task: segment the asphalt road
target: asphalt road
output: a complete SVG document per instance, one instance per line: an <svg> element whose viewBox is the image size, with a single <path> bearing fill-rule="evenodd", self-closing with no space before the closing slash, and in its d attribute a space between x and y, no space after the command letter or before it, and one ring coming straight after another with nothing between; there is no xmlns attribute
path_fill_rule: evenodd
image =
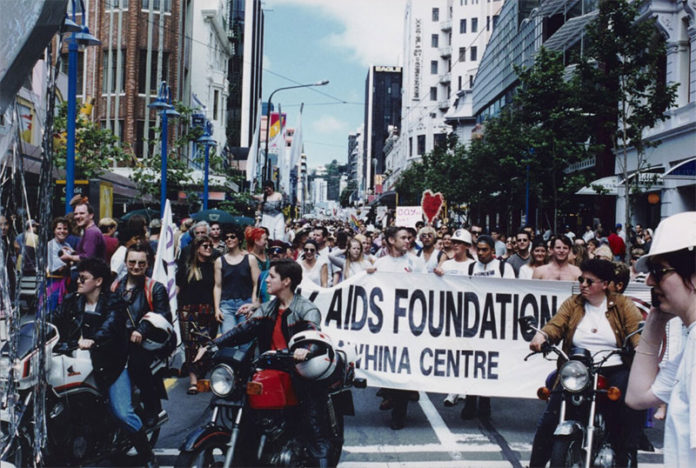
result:
<svg viewBox="0 0 696 468"><path fill-rule="evenodd" d="M380 399L375 396L376 388L352 389L357 415L345 419L345 443L340 468L355 468L400 467L405 468L522 467L528 464L536 423L546 404L538 400L498 398L492 400L492 417L487 420L476 419L464 421L459 416L463 404L448 409L441 403L444 395L420 393L420 401L409 404L406 428L395 432L389 428L390 412L377 409ZM206 420L210 394L186 395L188 379L171 379L167 381L170 399L163 404L169 415L169 421L163 428L155 450L161 466L172 466L187 433ZM657 450L653 453L639 452L640 467L662 466L662 422L657 422L655 427L646 429L646 434Z"/></svg>

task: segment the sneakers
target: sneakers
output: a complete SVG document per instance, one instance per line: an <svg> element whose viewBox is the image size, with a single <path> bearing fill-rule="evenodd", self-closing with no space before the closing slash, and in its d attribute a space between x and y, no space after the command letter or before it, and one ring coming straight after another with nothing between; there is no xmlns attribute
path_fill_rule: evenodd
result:
<svg viewBox="0 0 696 468"><path fill-rule="evenodd" d="M464 399L465 397L464 395L460 394L450 393L452 394L449 394L444 398L443 403L445 407L455 407L458 401Z"/></svg>

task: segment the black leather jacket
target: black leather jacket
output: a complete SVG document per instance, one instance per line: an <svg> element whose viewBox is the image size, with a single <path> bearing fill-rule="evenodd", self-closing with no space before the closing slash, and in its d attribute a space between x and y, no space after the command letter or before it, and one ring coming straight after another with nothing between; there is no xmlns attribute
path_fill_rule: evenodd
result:
<svg viewBox="0 0 696 468"><path fill-rule="evenodd" d="M125 324L126 320L125 303L115 294L105 291L101 295L94 311L85 311L85 297L73 293L66 295L63 301L55 313L53 322L59 330L61 341L67 343L71 348L77 346L77 341L81 338L94 340L94 345L90 348L90 353L97 383L103 389L107 389L118 377L125 367L128 356L128 341Z"/></svg>
<svg viewBox="0 0 696 468"><path fill-rule="evenodd" d="M275 298L265 303L247 320L241 323L223 335L214 340L215 344L221 347L226 346L234 346L245 343L258 337L259 352L264 352L270 349L272 337L279 306L279 300ZM294 334L307 329L320 329L321 321L321 314L315 304L299 294L295 294L293 300L283 315L283 320L281 328L287 343Z"/></svg>
<svg viewBox="0 0 696 468"><path fill-rule="evenodd" d="M118 283L115 292L119 297L123 298L127 306L126 323L127 335L130 336L133 331L138 331L141 335L146 336L151 326L148 322L141 322L141 319L146 313L151 311L145 292L145 279L143 276L142 283L135 287L132 291L126 292L126 286L127 282L125 278ZM171 323L172 319L168 294L165 286L155 281L152 292L152 311L163 316Z"/></svg>

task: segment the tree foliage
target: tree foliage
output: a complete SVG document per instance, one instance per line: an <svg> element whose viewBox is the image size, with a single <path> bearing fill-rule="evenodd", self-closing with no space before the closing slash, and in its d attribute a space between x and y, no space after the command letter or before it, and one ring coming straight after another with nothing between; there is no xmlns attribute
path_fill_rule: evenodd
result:
<svg viewBox="0 0 696 468"><path fill-rule="evenodd" d="M131 160L131 155L121 146L118 139L111 130L102 127L97 123L90 120L86 112L81 111L77 114L75 137L75 179L87 179L96 178L117 164ZM67 102L63 102L54 121L54 155L57 168L66 169L67 133Z"/></svg>

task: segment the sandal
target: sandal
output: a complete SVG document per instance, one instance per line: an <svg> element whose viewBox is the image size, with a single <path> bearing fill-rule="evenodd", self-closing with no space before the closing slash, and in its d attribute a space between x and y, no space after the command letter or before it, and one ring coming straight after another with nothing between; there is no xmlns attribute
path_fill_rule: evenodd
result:
<svg viewBox="0 0 696 468"><path fill-rule="evenodd" d="M198 394L198 388L196 384L191 384L187 391L188 396L189 395L193 395Z"/></svg>

